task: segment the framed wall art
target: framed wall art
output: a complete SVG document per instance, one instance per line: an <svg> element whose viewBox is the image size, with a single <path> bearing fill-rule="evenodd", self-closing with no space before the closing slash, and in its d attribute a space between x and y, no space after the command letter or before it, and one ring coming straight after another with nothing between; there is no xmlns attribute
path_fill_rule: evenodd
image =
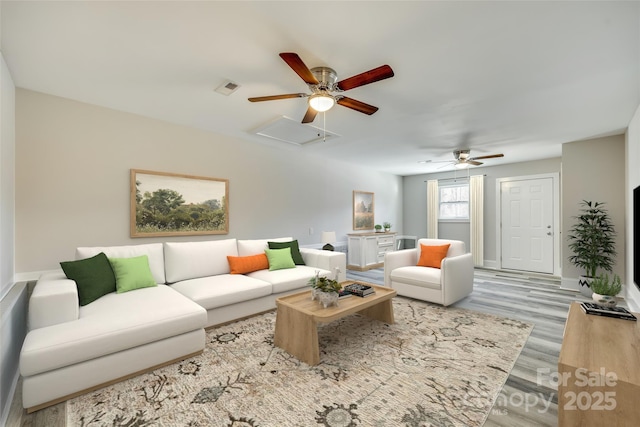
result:
<svg viewBox="0 0 640 427"><path fill-rule="evenodd" d="M149 237L216 234L229 234L229 180L223 179L131 169L130 182L130 237Z"/></svg>
<svg viewBox="0 0 640 427"><path fill-rule="evenodd" d="M353 230L372 230L374 227L374 193L370 192L357 191L353 191Z"/></svg>

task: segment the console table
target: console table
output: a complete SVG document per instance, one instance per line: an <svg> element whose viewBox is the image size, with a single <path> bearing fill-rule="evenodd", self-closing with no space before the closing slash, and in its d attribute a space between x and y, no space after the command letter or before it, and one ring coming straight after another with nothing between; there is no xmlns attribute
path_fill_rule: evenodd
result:
<svg viewBox="0 0 640 427"><path fill-rule="evenodd" d="M396 242L396 232L366 232L364 233L353 233L347 234L348 242L348 255L347 268L353 270L363 271L384 266L384 257L385 253L394 250Z"/></svg>
<svg viewBox="0 0 640 427"><path fill-rule="evenodd" d="M558 363L558 426L624 426L637 425L640 419L640 322L584 314L578 302L573 302L570 308L565 327L564 336ZM640 314L634 313L639 320Z"/></svg>

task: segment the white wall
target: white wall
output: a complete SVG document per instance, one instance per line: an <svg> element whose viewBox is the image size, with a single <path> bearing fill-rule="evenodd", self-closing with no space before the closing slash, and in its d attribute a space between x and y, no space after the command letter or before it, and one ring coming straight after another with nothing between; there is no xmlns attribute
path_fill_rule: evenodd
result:
<svg viewBox="0 0 640 427"><path fill-rule="evenodd" d="M640 107L638 107L628 127L625 140L626 152L626 231L626 282L625 296L628 304L633 311L640 312L640 291L638 287L640 284L640 278L635 278L635 284L633 272L635 251L640 249L633 246L633 238L634 228L633 219L634 215L633 206L633 189L640 185ZM634 213L638 216L640 213Z"/></svg>
<svg viewBox="0 0 640 427"><path fill-rule="evenodd" d="M167 240L202 240L232 238L265 238L293 235L303 245L319 244L322 231L336 231L338 240L346 242L346 233L352 232L352 190L375 192L376 222L390 221L396 231L402 230L402 179L398 176L374 172L357 166L332 162L306 154L303 148L293 151L258 145L216 134L22 89L16 91L16 125L17 137L16 170L16 271L21 278L34 277L38 272L58 268L60 261L72 259L77 246L137 244ZM164 238L129 238L129 172L131 168L229 179L230 231L228 235Z"/></svg>
<svg viewBox="0 0 640 427"><path fill-rule="evenodd" d="M1 56L0 75L0 299L7 293L14 281L14 236L15 206L15 101L15 90L11 76L4 60Z"/></svg>
<svg viewBox="0 0 640 427"><path fill-rule="evenodd" d="M626 239L625 212L625 148L624 134L562 144L562 227L564 231L563 243L562 274L562 287L578 290L578 276L584 274L584 270L579 269L571 264L567 259L571 253L568 247L567 232L573 225L575 221L573 217L579 214L580 202L584 200L601 202L605 203L605 207L608 211L616 232L616 250L618 255L612 272L618 274L625 284L625 243Z"/></svg>

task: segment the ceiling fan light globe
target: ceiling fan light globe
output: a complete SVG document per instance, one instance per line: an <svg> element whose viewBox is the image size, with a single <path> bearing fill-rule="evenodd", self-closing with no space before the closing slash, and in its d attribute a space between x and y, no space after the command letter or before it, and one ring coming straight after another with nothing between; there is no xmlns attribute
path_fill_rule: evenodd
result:
<svg viewBox="0 0 640 427"><path fill-rule="evenodd" d="M454 164L454 167L457 169L464 169L469 167L469 164L465 162L462 162Z"/></svg>
<svg viewBox="0 0 640 427"><path fill-rule="evenodd" d="M312 95L309 99L309 106L315 110L319 112L323 112L327 111L332 108L335 104L335 100L332 96L324 94L318 94Z"/></svg>

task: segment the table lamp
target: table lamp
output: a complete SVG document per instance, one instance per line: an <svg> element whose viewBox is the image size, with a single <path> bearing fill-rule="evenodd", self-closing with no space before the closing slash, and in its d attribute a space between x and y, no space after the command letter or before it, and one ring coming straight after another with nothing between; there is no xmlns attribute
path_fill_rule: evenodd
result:
<svg viewBox="0 0 640 427"><path fill-rule="evenodd" d="M322 249L325 250L334 251L334 247L331 243L335 242L336 240L336 233L334 232L329 232L323 231L322 234L321 242L325 244Z"/></svg>

